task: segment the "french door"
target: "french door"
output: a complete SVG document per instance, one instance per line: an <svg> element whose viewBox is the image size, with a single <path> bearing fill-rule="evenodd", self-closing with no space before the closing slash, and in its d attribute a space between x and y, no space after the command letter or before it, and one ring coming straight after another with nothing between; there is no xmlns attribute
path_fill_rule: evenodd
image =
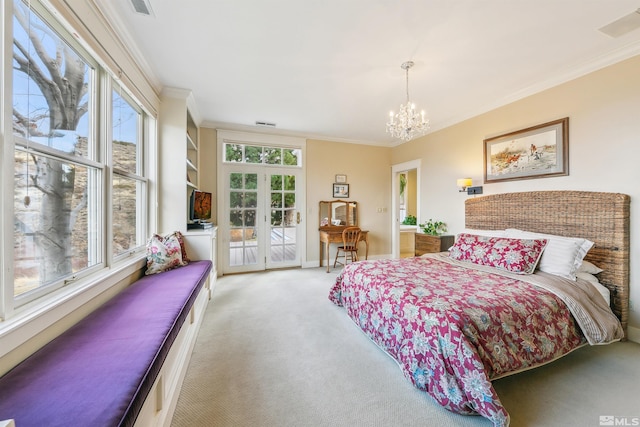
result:
<svg viewBox="0 0 640 427"><path fill-rule="evenodd" d="M303 202L303 188L300 171L289 168L278 168L243 165L229 165L224 168L224 194L222 198L221 220L218 229L223 247L221 259L223 263L223 273L247 272L278 268L301 266L301 248Z"/></svg>

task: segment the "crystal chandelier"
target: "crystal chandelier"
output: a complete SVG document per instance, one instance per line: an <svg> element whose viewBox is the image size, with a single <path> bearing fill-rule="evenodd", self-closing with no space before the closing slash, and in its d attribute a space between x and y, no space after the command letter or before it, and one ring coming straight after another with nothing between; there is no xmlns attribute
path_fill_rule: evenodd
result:
<svg viewBox="0 0 640 427"><path fill-rule="evenodd" d="M392 110L389 115L389 121L386 125L386 130L392 137L400 139L404 141L408 141L425 133L429 128L429 120L425 118L425 113L423 110L419 115L416 111L415 104L411 103L409 99L409 89L408 76L409 70L415 63L411 61L402 63L401 68L406 71L406 104L401 104L399 112L395 116Z"/></svg>

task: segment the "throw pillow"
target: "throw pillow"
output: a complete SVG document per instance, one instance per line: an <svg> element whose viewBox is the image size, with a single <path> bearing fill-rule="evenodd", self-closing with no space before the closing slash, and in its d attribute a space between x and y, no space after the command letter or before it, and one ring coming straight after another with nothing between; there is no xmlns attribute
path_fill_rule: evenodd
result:
<svg viewBox="0 0 640 427"><path fill-rule="evenodd" d="M180 242L175 232L165 237L156 234L151 237L147 245L147 268L144 275L156 274L188 264L183 261L183 257Z"/></svg>
<svg viewBox="0 0 640 427"><path fill-rule="evenodd" d="M514 238L537 239L544 239L548 240L548 244L540 261L538 268L542 271L572 280L576 280L576 273L583 261L583 259L594 243L584 238L577 238L530 232L514 229L507 229L507 237Z"/></svg>
<svg viewBox="0 0 640 427"><path fill-rule="evenodd" d="M517 239L482 236L472 234L460 233L450 251L449 257L457 260L470 262L475 264L493 267L517 274L529 274L533 273L547 243L545 239Z"/></svg>

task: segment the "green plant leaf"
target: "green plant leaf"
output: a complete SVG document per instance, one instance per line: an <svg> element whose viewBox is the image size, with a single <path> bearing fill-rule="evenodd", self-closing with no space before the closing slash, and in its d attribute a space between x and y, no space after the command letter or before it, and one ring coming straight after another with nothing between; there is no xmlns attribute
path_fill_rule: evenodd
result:
<svg viewBox="0 0 640 427"><path fill-rule="evenodd" d="M425 234L437 236L447 231L447 228L445 223L441 221L435 221L431 219L424 223L419 225L422 229Z"/></svg>

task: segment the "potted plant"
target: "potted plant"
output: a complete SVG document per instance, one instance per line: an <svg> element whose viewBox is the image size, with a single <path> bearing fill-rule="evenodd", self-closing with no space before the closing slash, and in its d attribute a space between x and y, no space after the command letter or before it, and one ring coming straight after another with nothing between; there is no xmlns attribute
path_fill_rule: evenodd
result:
<svg viewBox="0 0 640 427"><path fill-rule="evenodd" d="M419 225L424 233L429 235L438 236L443 233L447 231L447 228L445 223L441 221L435 221L430 219L424 223Z"/></svg>
<svg viewBox="0 0 640 427"><path fill-rule="evenodd" d="M417 219L415 216L411 215L407 215L404 219L402 223L402 225L417 225Z"/></svg>

